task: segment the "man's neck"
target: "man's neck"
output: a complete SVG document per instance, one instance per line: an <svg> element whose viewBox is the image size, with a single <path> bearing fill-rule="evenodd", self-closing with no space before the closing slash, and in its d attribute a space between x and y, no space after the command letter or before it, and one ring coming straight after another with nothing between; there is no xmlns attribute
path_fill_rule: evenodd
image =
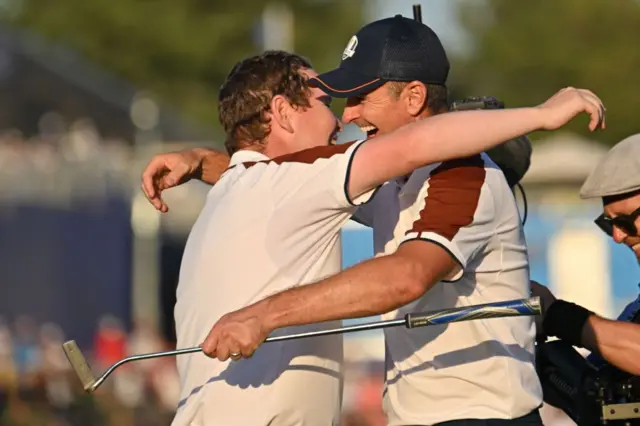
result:
<svg viewBox="0 0 640 426"><path fill-rule="evenodd" d="M292 153L293 151L289 149L291 145L284 140L279 138L275 135L271 134L267 138L262 146L263 147L262 154L263 154L270 158L273 158Z"/></svg>
<svg viewBox="0 0 640 426"><path fill-rule="evenodd" d="M256 152L261 154L271 159L285 154L284 150L279 148L285 144L273 143L268 138L264 141L260 142L244 142L241 144L242 148L238 151L245 151Z"/></svg>
<svg viewBox="0 0 640 426"><path fill-rule="evenodd" d="M274 158L288 153L278 147L274 146L276 144L267 144L265 148L262 152L262 154L263 154L270 158Z"/></svg>

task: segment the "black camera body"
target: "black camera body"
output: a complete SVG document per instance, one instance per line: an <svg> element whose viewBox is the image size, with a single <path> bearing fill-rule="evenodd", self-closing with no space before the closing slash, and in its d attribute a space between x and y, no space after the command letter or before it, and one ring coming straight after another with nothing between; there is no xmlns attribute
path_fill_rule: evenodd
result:
<svg viewBox="0 0 640 426"><path fill-rule="evenodd" d="M518 184L528 170L530 166L532 151L531 141L524 135L518 138L510 140L487 151L489 156L503 172L506 178L508 185L512 188ZM450 111L490 110L499 109L504 109L505 103L496 98L491 96L483 96L481 97L470 97L452 102L450 106Z"/></svg>
<svg viewBox="0 0 640 426"><path fill-rule="evenodd" d="M538 342L536 346L536 368L542 384L544 398L545 402L564 411L578 426L640 426L640 377L626 373L608 364L598 367L589 362L569 344L560 340L545 342Z"/></svg>
<svg viewBox="0 0 640 426"><path fill-rule="evenodd" d="M470 97L452 102L450 109L452 111L478 110L489 109L504 109L505 105L503 102L494 97L490 96L484 96L480 97Z"/></svg>
<svg viewBox="0 0 640 426"><path fill-rule="evenodd" d="M595 384L597 392L596 400L601 411L601 425L640 425L640 377L631 375L621 371L607 364L599 373L596 377Z"/></svg>

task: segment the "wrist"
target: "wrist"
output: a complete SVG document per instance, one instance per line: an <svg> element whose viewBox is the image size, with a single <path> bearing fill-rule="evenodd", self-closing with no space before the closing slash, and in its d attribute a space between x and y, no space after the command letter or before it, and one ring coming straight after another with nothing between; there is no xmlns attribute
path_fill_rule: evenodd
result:
<svg viewBox="0 0 640 426"><path fill-rule="evenodd" d="M547 309L542 323L542 327L545 334L549 336L556 337L575 346L583 347L583 330L586 323L593 314L593 312L583 307L573 303L558 299L551 304Z"/></svg>
<svg viewBox="0 0 640 426"><path fill-rule="evenodd" d="M529 123L531 124L530 131L525 133L529 133L533 131L544 130L547 126L547 118L546 109L538 106L536 107L527 107L525 108Z"/></svg>
<svg viewBox="0 0 640 426"><path fill-rule="evenodd" d="M209 152L209 150L202 148L194 148L186 152L191 159L190 164L190 178L201 179L203 174L203 170L205 166L205 159Z"/></svg>
<svg viewBox="0 0 640 426"><path fill-rule="evenodd" d="M271 304L269 298L260 301L255 304L256 310L260 318L263 329L267 334L269 334L281 326L278 323L277 316L273 314L270 309Z"/></svg>

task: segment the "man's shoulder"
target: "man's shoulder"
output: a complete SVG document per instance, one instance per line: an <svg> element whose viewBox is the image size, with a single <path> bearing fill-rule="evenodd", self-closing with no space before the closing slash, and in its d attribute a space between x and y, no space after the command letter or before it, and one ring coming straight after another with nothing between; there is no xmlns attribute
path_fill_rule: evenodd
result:
<svg viewBox="0 0 640 426"><path fill-rule="evenodd" d="M478 154L472 156L454 159L438 163L437 167L433 168L432 174L437 174L446 172L452 170L477 169L483 169L487 167L487 164L483 155L484 154Z"/></svg>
<svg viewBox="0 0 640 426"><path fill-rule="evenodd" d="M329 159L337 155L345 154L355 145L364 141L358 140L348 142L339 144L318 146L282 155L265 161L265 163L271 163L279 165L284 164L298 163L299 164L313 164L322 159Z"/></svg>
<svg viewBox="0 0 640 426"><path fill-rule="evenodd" d="M640 293L637 298L627 304L623 310L618 317L618 320L623 321L628 321L636 323L640 323Z"/></svg>
<svg viewBox="0 0 640 426"><path fill-rule="evenodd" d="M416 192L423 191L430 187L445 190L457 190L471 186L480 188L486 183L487 171L491 166L487 165L484 159L480 154L468 157L455 159L431 164L415 170L411 175L404 187L404 192Z"/></svg>
<svg viewBox="0 0 640 426"><path fill-rule="evenodd" d="M259 166L291 164L312 164L321 159L327 159L340 154L345 154L352 146L364 140L356 140L340 144L317 146L277 156L270 158L259 154L259 158L255 156L244 159L242 157L236 160L233 156L231 164L225 172L249 169Z"/></svg>

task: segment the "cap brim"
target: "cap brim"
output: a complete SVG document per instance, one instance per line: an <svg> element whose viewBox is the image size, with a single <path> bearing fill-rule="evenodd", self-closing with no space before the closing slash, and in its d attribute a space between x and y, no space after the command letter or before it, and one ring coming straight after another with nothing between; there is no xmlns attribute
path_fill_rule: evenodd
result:
<svg viewBox="0 0 640 426"><path fill-rule="evenodd" d="M318 76L309 80L310 86L318 88L334 98L345 98L359 96L376 89L384 84L386 80L379 78L374 78L349 71L342 68L339 68L332 71L318 75Z"/></svg>

